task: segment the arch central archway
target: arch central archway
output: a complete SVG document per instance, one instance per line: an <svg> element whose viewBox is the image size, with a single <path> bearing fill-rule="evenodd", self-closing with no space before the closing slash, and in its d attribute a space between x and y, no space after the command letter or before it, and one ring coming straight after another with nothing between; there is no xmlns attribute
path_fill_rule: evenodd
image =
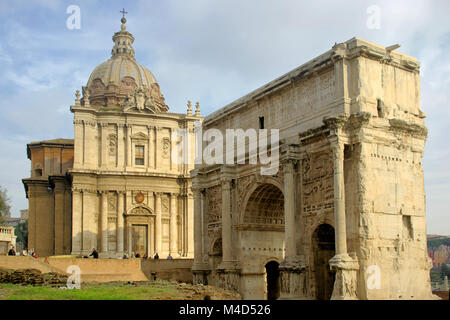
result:
<svg viewBox="0 0 450 320"><path fill-rule="evenodd" d="M245 294L244 299L256 299L260 300L265 299L277 299L280 295L280 275L278 266L284 257L284 243L285 237L284 214L284 196L282 191L277 185L270 183L262 183L249 188L241 213L240 222L237 229L239 230L238 238L239 258L241 267L242 289Z"/></svg>
<svg viewBox="0 0 450 320"><path fill-rule="evenodd" d="M244 214L243 221L241 221L245 224L279 225L284 225L284 197L282 191L276 186L272 184L266 183L259 186L252 192L247 201Z"/></svg>

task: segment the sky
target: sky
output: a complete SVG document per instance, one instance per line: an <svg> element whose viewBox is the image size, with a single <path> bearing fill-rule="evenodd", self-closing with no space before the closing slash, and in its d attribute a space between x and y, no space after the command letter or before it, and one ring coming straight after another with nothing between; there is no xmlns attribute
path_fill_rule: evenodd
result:
<svg viewBox="0 0 450 320"><path fill-rule="evenodd" d="M450 109L448 103L450 99L450 1L414 0L379 1L323 0L311 1L289 0L174 0L109 1L89 0L84 1L32 0L23 1L1 0L0 12L0 186L7 189L12 207L12 216L19 216L19 210L28 208L28 204L21 179L30 176L30 163L26 154L26 146L28 142L58 138L73 138L73 116L68 107L74 103L74 92L87 83L88 77L97 65L108 59L113 45L111 36L120 29L121 8L127 11L127 28L135 37L136 59L156 76L171 112L185 113L187 100L200 101L202 115L207 115L266 83L327 51L336 43L347 41L355 36L386 46L400 44L399 51L415 57L421 62L421 107L427 116L425 120L429 133L423 160L427 208L427 233L450 235L450 220L448 210L450 203ZM67 21L73 12L66 11L71 4L80 7L80 29L67 28Z"/></svg>

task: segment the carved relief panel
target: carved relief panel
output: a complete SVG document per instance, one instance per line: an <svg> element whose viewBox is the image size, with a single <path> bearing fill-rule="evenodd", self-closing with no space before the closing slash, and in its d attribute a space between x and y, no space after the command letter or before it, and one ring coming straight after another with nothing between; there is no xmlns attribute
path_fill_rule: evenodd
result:
<svg viewBox="0 0 450 320"><path fill-rule="evenodd" d="M108 200L108 214L112 216L116 216L117 210L117 195L115 192L112 192L108 193L107 202Z"/></svg>
<svg viewBox="0 0 450 320"><path fill-rule="evenodd" d="M255 177L254 175L250 175L238 179L237 186L237 195L238 199L237 203L238 209L237 207L237 212L241 212L243 204L244 198L244 197L252 184L255 182Z"/></svg>
<svg viewBox="0 0 450 320"><path fill-rule="evenodd" d="M316 154L312 154L304 160L303 167L303 212L310 213L323 209L333 208L333 200L334 196L333 191L333 162L331 153L327 152L321 152Z"/></svg>
<svg viewBox="0 0 450 320"><path fill-rule="evenodd" d="M208 198L208 225L210 228L210 225L216 223L221 221L221 213L222 207L221 209L222 197L222 190L220 185L219 185L212 187L207 190Z"/></svg>
<svg viewBox="0 0 450 320"><path fill-rule="evenodd" d="M171 142L169 138L166 137L162 139L161 147L162 157L164 159L169 159L170 157L171 151L170 153L171 147Z"/></svg>

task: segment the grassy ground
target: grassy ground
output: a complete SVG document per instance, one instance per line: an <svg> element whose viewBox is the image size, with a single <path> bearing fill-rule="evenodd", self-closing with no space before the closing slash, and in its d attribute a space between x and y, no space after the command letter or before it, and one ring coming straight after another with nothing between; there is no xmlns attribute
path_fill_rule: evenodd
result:
<svg viewBox="0 0 450 320"><path fill-rule="evenodd" d="M80 290L74 289L70 290L43 286L26 286L11 284L0 284L0 300L162 300L187 299L185 290L180 290L176 283L164 281L154 281L156 282L135 283L131 284L125 283L82 284Z"/></svg>

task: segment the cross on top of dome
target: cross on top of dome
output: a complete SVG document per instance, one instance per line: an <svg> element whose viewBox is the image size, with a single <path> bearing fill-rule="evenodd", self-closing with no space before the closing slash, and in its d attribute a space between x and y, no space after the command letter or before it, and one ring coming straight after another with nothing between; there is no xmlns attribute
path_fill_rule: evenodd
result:
<svg viewBox="0 0 450 320"><path fill-rule="evenodd" d="M134 41L133 35L126 30L126 25L127 19L126 21L125 15L129 12L126 12L124 8L121 12L123 16L121 19L121 23L122 23L120 32L116 32L113 37L113 40L115 44L112 50L112 57L118 56L122 56L124 55L133 58L135 53L132 45Z"/></svg>
<svg viewBox="0 0 450 320"><path fill-rule="evenodd" d="M123 15L123 16L121 20L122 24L122 30L125 30L126 26L125 25L126 21L127 21L125 17L125 14L129 14L128 13L124 8L120 11Z"/></svg>

